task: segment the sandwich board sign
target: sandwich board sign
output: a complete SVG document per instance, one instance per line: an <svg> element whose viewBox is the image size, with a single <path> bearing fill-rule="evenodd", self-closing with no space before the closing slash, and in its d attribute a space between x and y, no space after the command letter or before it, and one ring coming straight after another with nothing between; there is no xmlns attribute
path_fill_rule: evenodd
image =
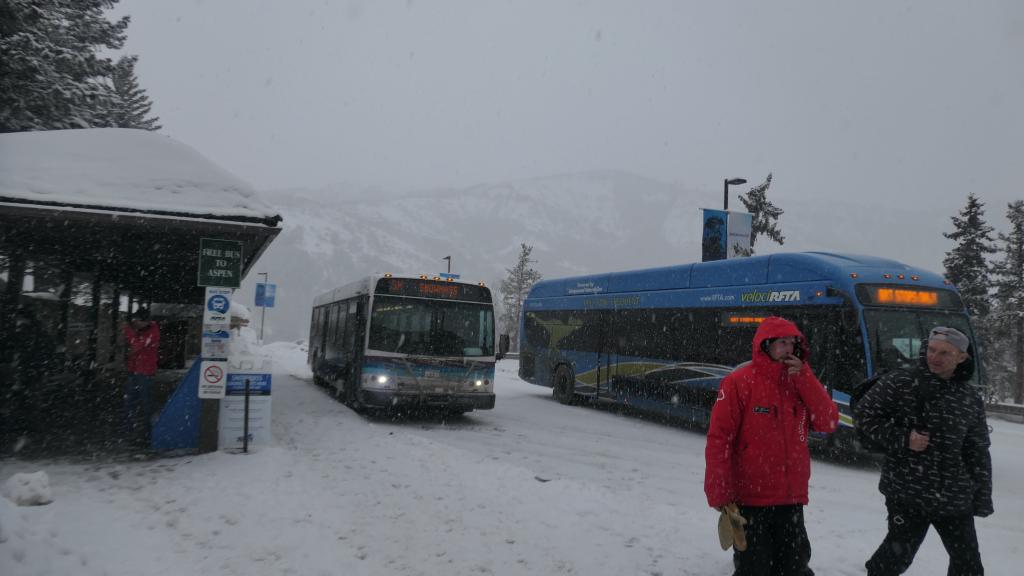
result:
<svg viewBox="0 0 1024 576"><path fill-rule="evenodd" d="M252 451L254 447L269 446L271 438L271 411L272 407L271 384L272 377L271 373L235 372L233 367L227 377L226 395L220 404L219 423L219 448L229 450L246 448ZM246 386L248 382L248 409L246 411ZM244 437L247 431L248 438Z"/></svg>

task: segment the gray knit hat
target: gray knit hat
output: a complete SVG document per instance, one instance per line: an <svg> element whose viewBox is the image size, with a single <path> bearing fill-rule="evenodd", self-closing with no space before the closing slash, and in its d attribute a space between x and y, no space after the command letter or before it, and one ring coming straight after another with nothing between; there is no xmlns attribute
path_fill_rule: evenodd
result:
<svg viewBox="0 0 1024 576"><path fill-rule="evenodd" d="M966 352L970 343L969 338L957 329L949 327L940 326L932 329L929 335L929 341L944 341L951 344L962 352Z"/></svg>

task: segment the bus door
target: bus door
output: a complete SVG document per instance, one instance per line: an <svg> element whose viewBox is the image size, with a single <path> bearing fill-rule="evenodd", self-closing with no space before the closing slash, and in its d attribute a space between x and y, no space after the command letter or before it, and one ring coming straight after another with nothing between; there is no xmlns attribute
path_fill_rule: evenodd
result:
<svg viewBox="0 0 1024 576"><path fill-rule="evenodd" d="M353 334L353 340L351 344L353 369L350 376L355 384L361 382L361 371L364 359L367 321L368 297L363 297L354 301L355 307L354 313L355 319Z"/></svg>
<svg viewBox="0 0 1024 576"><path fill-rule="evenodd" d="M602 340L601 352L599 356L599 362L602 366L601 377L598 382L596 394L599 397L614 397L617 392L615 388L616 382L620 375L620 362L626 350L627 327L626 326L627 320L624 315L624 311L616 309L604 312L605 316L602 323L605 328Z"/></svg>
<svg viewBox="0 0 1024 576"><path fill-rule="evenodd" d="M340 343L342 353L343 377L350 386L352 382L359 382L359 372L357 363L358 355L357 344L362 345L362 339L357 337L358 319L358 302L355 298L342 304L345 308L343 336Z"/></svg>
<svg viewBox="0 0 1024 576"><path fill-rule="evenodd" d="M841 321L835 311L822 310L820 311L810 311L801 317L800 327L806 338L810 353L809 361L818 379L823 383L830 395L833 391L836 355L829 351L839 350L838 332L841 328Z"/></svg>
<svg viewBox="0 0 1024 576"><path fill-rule="evenodd" d="M595 396L607 378L609 357L606 340L608 331L606 324L609 315L608 311L588 309L572 314L568 323L571 333L561 341L559 347L564 350L571 351L575 359L576 367L575 380L575 393L584 396Z"/></svg>
<svg viewBox="0 0 1024 576"><path fill-rule="evenodd" d="M566 325L567 313L559 311L525 312L523 327L525 334L521 340L520 357L520 373L525 378L533 378L536 383L552 387L554 373L559 362L563 360L559 346L567 331Z"/></svg>

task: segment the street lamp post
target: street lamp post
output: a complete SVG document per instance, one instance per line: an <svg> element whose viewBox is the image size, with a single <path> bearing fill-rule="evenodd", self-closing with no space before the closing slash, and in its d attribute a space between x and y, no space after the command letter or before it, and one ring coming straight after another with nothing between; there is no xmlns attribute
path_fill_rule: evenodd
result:
<svg viewBox="0 0 1024 576"><path fill-rule="evenodd" d="M266 302L264 301L262 308L261 315L259 342L262 347L263 339L265 319ZM267 282L269 278L269 274L265 272L261 272L257 274L264 276L264 295L266 295Z"/></svg>
<svg viewBox="0 0 1024 576"><path fill-rule="evenodd" d="M728 212L728 204L729 200L728 195L728 189L730 185L739 185L747 183L747 180L742 178L734 178L730 179L724 179L724 210Z"/></svg>
<svg viewBox="0 0 1024 576"><path fill-rule="evenodd" d="M451 274L451 257L450 255L443 258L441 259L447 260L447 267L448 265L447 273Z"/></svg>

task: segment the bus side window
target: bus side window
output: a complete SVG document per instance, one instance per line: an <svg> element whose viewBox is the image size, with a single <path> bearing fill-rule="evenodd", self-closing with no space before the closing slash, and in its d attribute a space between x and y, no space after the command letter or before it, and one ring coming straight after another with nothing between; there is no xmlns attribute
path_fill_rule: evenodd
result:
<svg viewBox="0 0 1024 576"><path fill-rule="evenodd" d="M332 336L335 330L337 319L336 312L338 304L334 303L325 308L325 313L324 348L324 352L325 360L331 361L334 357Z"/></svg>
<svg viewBox="0 0 1024 576"><path fill-rule="evenodd" d="M345 312L343 303L336 303L332 305L330 325L327 348L328 352L328 359L338 363L342 358L342 350L340 344L340 337L344 329L344 318Z"/></svg>
<svg viewBox="0 0 1024 576"><path fill-rule="evenodd" d="M350 361L354 358L355 352L354 347L356 332L356 325L358 304L354 299L348 303L347 313L345 323L345 336L343 348L345 352L346 361Z"/></svg>
<svg viewBox="0 0 1024 576"><path fill-rule="evenodd" d="M845 352L834 356L834 371L832 380L834 389L846 393L852 392L853 388L867 376L866 360L864 354L863 341L856 313L852 308L845 307L840 312L841 323L835 335L834 350Z"/></svg>
<svg viewBox="0 0 1024 576"><path fill-rule="evenodd" d="M720 317L721 311L717 309L701 309L693 312L693 328L685 331L691 336L684 342L686 361L704 363L734 365L740 362L729 362L727 357L736 356L736 351L726 344L729 339L720 324ZM748 360L750 347L748 338L746 348L747 354L743 361Z"/></svg>
<svg viewBox="0 0 1024 576"><path fill-rule="evenodd" d="M335 337L335 348L337 351L337 356L339 363L344 364L347 358L345 343L345 337L347 325L348 311L348 307L346 302L342 302L339 306L337 326Z"/></svg>
<svg viewBox="0 0 1024 576"><path fill-rule="evenodd" d="M311 357L315 357L316 353L316 336L318 309L314 308L312 311L311 316L309 338L309 348Z"/></svg>
<svg viewBox="0 0 1024 576"><path fill-rule="evenodd" d="M310 343L313 347L313 358L318 358L324 356L324 306L315 308L317 309L313 318L313 335Z"/></svg>

